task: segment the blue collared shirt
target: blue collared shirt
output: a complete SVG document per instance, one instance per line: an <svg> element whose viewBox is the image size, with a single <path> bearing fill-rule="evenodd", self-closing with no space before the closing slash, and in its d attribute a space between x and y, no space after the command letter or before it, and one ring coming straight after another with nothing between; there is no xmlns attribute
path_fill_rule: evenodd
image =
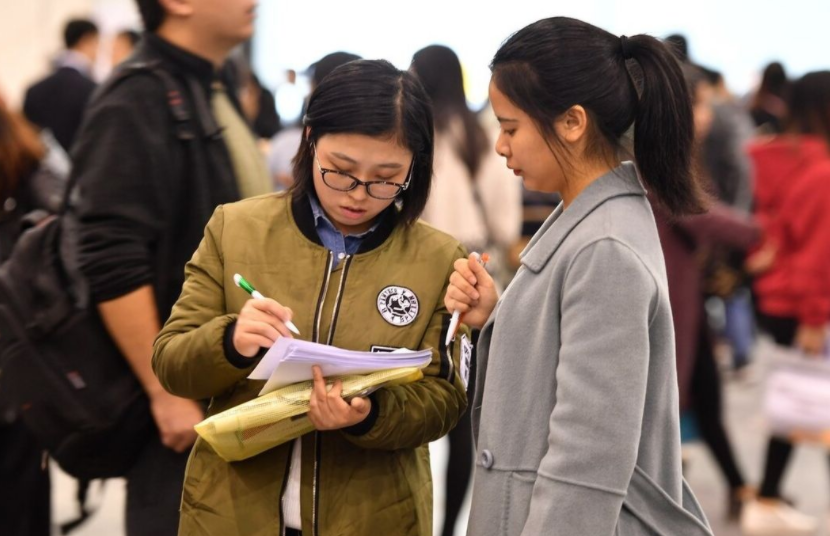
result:
<svg viewBox="0 0 830 536"><path fill-rule="evenodd" d="M344 236L334 225L327 216L313 195L309 195L309 200L312 210L314 218L316 231L321 241L326 248L333 252L338 262L343 259L346 255L352 255L357 252L364 239L376 229L380 222L380 217L370 229L360 234Z"/></svg>

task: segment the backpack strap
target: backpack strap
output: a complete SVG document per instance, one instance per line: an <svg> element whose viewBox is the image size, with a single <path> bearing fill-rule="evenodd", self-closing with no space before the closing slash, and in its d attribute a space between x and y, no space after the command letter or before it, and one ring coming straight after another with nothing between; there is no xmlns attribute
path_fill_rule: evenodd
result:
<svg viewBox="0 0 830 536"><path fill-rule="evenodd" d="M89 508L87 502L90 483L90 479L77 479L78 486L76 494L76 498L79 509L79 515L74 519L72 519L60 525L60 531L61 535L67 535L74 531L82 525L97 511L99 507ZM101 482L103 487L104 481Z"/></svg>
<svg viewBox="0 0 830 536"><path fill-rule="evenodd" d="M206 138L213 139L219 139L222 135L222 129L216 121L207 98L203 89L194 78L188 78L188 83L196 110L201 126Z"/></svg>
<svg viewBox="0 0 830 536"><path fill-rule="evenodd" d="M164 87L167 99L168 108L175 122L177 137L184 142L194 139L196 135L192 125L192 114L184 98L179 82L168 72L162 68L160 61L156 60L145 61L144 60L129 61L121 66L117 75L108 83L108 87L103 90L102 94L110 90L124 80L136 74L149 73L161 81Z"/></svg>

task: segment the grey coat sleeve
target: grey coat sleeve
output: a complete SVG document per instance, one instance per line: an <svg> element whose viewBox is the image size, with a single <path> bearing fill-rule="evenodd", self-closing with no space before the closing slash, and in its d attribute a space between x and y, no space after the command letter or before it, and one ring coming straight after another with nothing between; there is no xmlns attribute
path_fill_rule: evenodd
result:
<svg viewBox="0 0 830 536"><path fill-rule="evenodd" d="M607 238L585 246L573 260L564 281L562 296L560 361L557 370L556 404L549 421L549 447L539 466L528 517L522 535L527 536L545 534L553 536L613 536L624 498L636 463L644 411L649 363L649 327L656 308L658 287L652 275L634 251L621 242Z"/></svg>

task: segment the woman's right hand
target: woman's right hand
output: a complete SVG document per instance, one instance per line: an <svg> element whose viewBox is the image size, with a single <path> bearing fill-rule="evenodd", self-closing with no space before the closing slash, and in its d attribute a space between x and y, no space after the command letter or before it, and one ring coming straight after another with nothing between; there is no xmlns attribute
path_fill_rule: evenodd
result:
<svg viewBox="0 0 830 536"><path fill-rule="evenodd" d="M797 330L795 341L796 346L809 356L815 357L821 355L824 350L825 345L827 341L827 333L824 326L812 326L805 324L800 324Z"/></svg>
<svg viewBox="0 0 830 536"><path fill-rule="evenodd" d="M485 324L496 305L498 298L495 282L483 266L479 263L478 258L475 254L471 254L468 259L459 259L455 261L454 266L455 270L450 277L447 291L444 302L448 310L452 312L457 310L464 314L463 323L475 329L480 329Z"/></svg>
<svg viewBox="0 0 830 536"><path fill-rule="evenodd" d="M234 332L233 342L235 349L244 357L254 357L263 348L270 348L280 336L292 338L292 334L284 323L293 318L293 312L272 299L266 298L264 299L249 299L245 304L239 314Z"/></svg>

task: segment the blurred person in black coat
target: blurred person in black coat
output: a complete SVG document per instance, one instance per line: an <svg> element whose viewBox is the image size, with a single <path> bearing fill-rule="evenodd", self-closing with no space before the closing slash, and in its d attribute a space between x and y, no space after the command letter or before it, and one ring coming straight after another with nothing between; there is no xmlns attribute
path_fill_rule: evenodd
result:
<svg viewBox="0 0 830 536"><path fill-rule="evenodd" d="M38 136L36 129L20 115L11 111L0 94L0 264L8 258L24 227L23 220L28 213L38 211L44 216L59 209L69 165L67 157L49 135ZM3 362L0 358L0 534L12 536L50 536L51 529L50 477L42 446L34 435L24 424L7 394L10 380L2 375Z"/></svg>
<svg viewBox="0 0 830 536"><path fill-rule="evenodd" d="M92 78L92 69L95 61L99 43L99 32L97 26L89 20L76 19L68 22L64 31L64 42L67 49L56 59L54 72L28 89L25 96L23 110L25 115L31 122L44 129L49 129L64 149L69 151L82 121L84 109L96 86Z"/></svg>

